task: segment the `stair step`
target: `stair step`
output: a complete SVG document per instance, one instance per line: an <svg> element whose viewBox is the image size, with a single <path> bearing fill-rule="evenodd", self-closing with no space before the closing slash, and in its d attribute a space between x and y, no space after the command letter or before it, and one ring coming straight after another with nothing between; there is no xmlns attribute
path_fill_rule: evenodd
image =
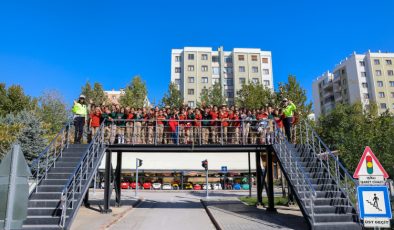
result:
<svg viewBox="0 0 394 230"><path fill-rule="evenodd" d="M33 200L60 200L61 196L61 192L39 192L31 195L30 199Z"/></svg>
<svg viewBox="0 0 394 230"><path fill-rule="evenodd" d="M330 222L329 224L325 223L315 223L313 229L320 230L333 230L331 229L340 230L360 230L362 229L361 225L355 222Z"/></svg>
<svg viewBox="0 0 394 230"><path fill-rule="evenodd" d="M40 185L65 185L68 181L68 179L46 179L42 181Z"/></svg>
<svg viewBox="0 0 394 230"><path fill-rule="evenodd" d="M59 208L28 208L28 216L60 216L62 212L63 211ZM67 214L70 214L72 211L72 209L68 209L67 212Z"/></svg>
<svg viewBox="0 0 394 230"><path fill-rule="evenodd" d="M317 198L314 200L314 204L317 205L345 205L349 204L349 201L345 198Z"/></svg>
<svg viewBox="0 0 394 230"><path fill-rule="evenodd" d="M339 214L352 213L354 212L354 208L351 206L333 206L325 205L323 206L314 206L313 209L314 213L317 214ZM308 205L306 208L309 213L311 213L311 209Z"/></svg>
<svg viewBox="0 0 394 230"><path fill-rule="evenodd" d="M330 184L334 183L334 180L332 179L327 178L323 177L324 178L310 178L311 183L314 184Z"/></svg>
<svg viewBox="0 0 394 230"><path fill-rule="evenodd" d="M339 198L343 195L341 191L316 191L316 197L319 198ZM297 193L300 193L300 197L303 197L303 194L306 193L307 193L307 197L309 194L309 192L300 191Z"/></svg>
<svg viewBox="0 0 394 230"><path fill-rule="evenodd" d="M51 172L53 173L48 173L47 178L48 179L69 179L72 175L72 173L55 173Z"/></svg>
<svg viewBox="0 0 394 230"><path fill-rule="evenodd" d="M61 200L41 200L35 199L37 200L29 200L28 204L28 208L39 207L45 208L43 207L50 208L55 208L59 205L60 201Z"/></svg>
<svg viewBox="0 0 394 230"><path fill-rule="evenodd" d="M317 191L333 191L337 189L337 185L335 184L312 184L311 182L312 187ZM301 189L301 191L303 187L304 187L309 185L296 185L296 187Z"/></svg>
<svg viewBox="0 0 394 230"><path fill-rule="evenodd" d="M314 215L315 221L316 223L323 222L325 223L330 222L353 222L353 214L335 214L329 213L331 214L316 214Z"/></svg>
<svg viewBox="0 0 394 230"><path fill-rule="evenodd" d="M64 157L59 158L58 161L61 162L59 161L64 162L74 162L78 163L81 159L81 157L72 157L65 155L62 156Z"/></svg>
<svg viewBox="0 0 394 230"><path fill-rule="evenodd" d="M24 222L24 225L58 225L60 221L60 217L44 216L27 216L27 218Z"/></svg>
<svg viewBox="0 0 394 230"><path fill-rule="evenodd" d="M59 160L61 161L57 161L55 165L56 169L58 167L68 167L75 168L78 164L80 162L66 162Z"/></svg>
<svg viewBox="0 0 394 230"><path fill-rule="evenodd" d="M73 173L75 169L75 167L57 167L55 168L51 168L49 171L49 173Z"/></svg>
<svg viewBox="0 0 394 230"><path fill-rule="evenodd" d="M63 190L64 186L62 185L40 185L38 186L38 190L39 194L41 192L61 192Z"/></svg>
<svg viewBox="0 0 394 230"><path fill-rule="evenodd" d="M25 230L42 230L40 229L49 230L60 230L61 228L57 225L25 225L25 224L21 227Z"/></svg>

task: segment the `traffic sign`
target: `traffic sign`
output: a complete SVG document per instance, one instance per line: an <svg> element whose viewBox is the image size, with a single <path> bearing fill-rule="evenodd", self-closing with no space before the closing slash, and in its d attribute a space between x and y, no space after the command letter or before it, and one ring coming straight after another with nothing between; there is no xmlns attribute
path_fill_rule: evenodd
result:
<svg viewBox="0 0 394 230"><path fill-rule="evenodd" d="M389 196L388 192L388 188L385 186L359 186L357 189L359 209L360 219L364 219L364 227L389 227L392 215Z"/></svg>
<svg viewBox="0 0 394 230"><path fill-rule="evenodd" d="M227 166L222 166L221 169L222 174L223 173L227 173L228 171L227 170Z"/></svg>
<svg viewBox="0 0 394 230"><path fill-rule="evenodd" d="M385 183L385 179L387 179L388 175L384 168L383 168L381 164L372 151L369 146L367 146L364 151L364 152L354 173L353 177L357 179L359 179L359 184L364 185L380 185Z"/></svg>

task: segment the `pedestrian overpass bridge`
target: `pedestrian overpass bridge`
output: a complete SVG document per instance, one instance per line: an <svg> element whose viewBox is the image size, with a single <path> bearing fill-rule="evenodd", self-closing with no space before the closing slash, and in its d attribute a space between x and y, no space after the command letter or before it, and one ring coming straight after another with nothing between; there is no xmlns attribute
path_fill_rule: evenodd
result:
<svg viewBox="0 0 394 230"><path fill-rule="evenodd" d="M123 144L107 143L104 134L104 122L89 144L73 144L71 140L73 126L69 123L64 127L49 145L32 164L31 169L33 173L31 190L28 207L28 217L23 226L24 229L69 229L81 205L88 200L89 187L102 161L105 160L105 186L103 208L103 213L110 212L110 195L115 186L117 206L121 204L120 179L122 160L122 154L137 152L150 152L192 154L197 152L212 153L222 153L224 158L228 152L248 153L252 152L256 155L257 191L258 199L261 203L264 181L261 160L262 153L267 154L267 193L269 200L268 211L275 211L273 187L272 158L276 157L300 208L311 229L362 229L356 207L356 189L357 183L325 144L307 122L301 122L293 128L295 137L290 143L284 135L281 130L276 128L264 134L260 141L251 142L242 137L240 142L235 144L230 141L221 139L215 142L188 141L183 143L177 141L172 143L158 142L154 134L154 140L149 144L134 142ZM112 177L112 153L116 153L117 164L114 177Z"/></svg>

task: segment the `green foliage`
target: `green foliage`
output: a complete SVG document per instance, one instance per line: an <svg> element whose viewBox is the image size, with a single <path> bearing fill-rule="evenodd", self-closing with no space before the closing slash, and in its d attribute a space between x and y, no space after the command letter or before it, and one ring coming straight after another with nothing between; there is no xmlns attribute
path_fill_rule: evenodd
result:
<svg viewBox="0 0 394 230"><path fill-rule="evenodd" d="M372 150L392 178L394 175L394 147L393 143L394 129L394 116L388 112L377 116L376 110L372 110L371 112L363 111L361 104L355 104L353 105L339 105L327 115L320 117L316 128L319 134L332 150L339 150L341 160L350 171L354 171L363 152L366 146L370 146Z"/></svg>
<svg viewBox="0 0 394 230"><path fill-rule="evenodd" d="M279 85L279 93L277 94L276 101L277 103L281 102L284 98L286 98L290 100L296 105L297 109L297 110L303 118L307 117L310 114L312 110L312 104L311 102L307 103L307 101L306 90L302 88L294 75L289 75L288 78L288 82L286 83L280 82Z"/></svg>
<svg viewBox="0 0 394 230"><path fill-rule="evenodd" d="M89 81L87 81L85 85L82 87L81 94L85 95L86 97L86 101L91 104L100 105L101 105L107 101L107 97L104 92L104 91L101 83L95 82L93 88L92 87Z"/></svg>
<svg viewBox="0 0 394 230"><path fill-rule="evenodd" d="M11 125L7 124L1 124L0 122L0 163L1 161L1 160L10 149L11 146L15 141L18 136L20 131L22 127L22 125L18 124Z"/></svg>
<svg viewBox="0 0 394 230"><path fill-rule="evenodd" d="M5 84L4 83L0 83L0 116L4 116L10 113L14 113L15 114L23 110L29 110L33 109L37 106L36 101L36 100L31 99L29 96L25 95L25 94L22 87L18 85L12 85L7 89Z"/></svg>
<svg viewBox="0 0 394 230"><path fill-rule="evenodd" d="M213 105L220 106L226 104L226 101L224 96L222 92L222 88L220 84L218 82L211 87L209 88L208 89L204 87L201 92L200 95L200 103L197 104L199 105Z"/></svg>
<svg viewBox="0 0 394 230"><path fill-rule="evenodd" d="M125 89L125 94L120 97L120 102L121 106L127 106L137 108L142 108L145 104L145 99L147 96L147 90L145 82L142 80L140 76L135 76L130 83Z"/></svg>
<svg viewBox="0 0 394 230"><path fill-rule="evenodd" d="M177 85L173 82L171 82L169 86L168 91L163 97L162 100L162 105L165 106L169 106L172 108L177 108L181 107L183 103L183 99L181 93L178 89Z"/></svg>
<svg viewBox="0 0 394 230"><path fill-rule="evenodd" d="M42 127L42 123L40 118L35 112L29 111L24 110L17 114L18 115L9 114L2 118L0 118L0 125L14 129L14 130L6 132L18 133L18 135L15 135L15 140L8 139L8 145L14 141L20 144L25 157L29 161L35 159L38 155L46 146L47 142L44 138L45 131ZM7 142L7 138L0 141L5 143ZM9 149L9 147L5 146L4 149ZM3 155L7 152L3 152L1 154ZM20 126L20 130L17 130L19 126Z"/></svg>
<svg viewBox="0 0 394 230"><path fill-rule="evenodd" d="M66 122L68 118L71 115L67 109L67 106L59 92L55 91L48 91L43 93L43 94L39 99L39 103L38 114L43 121L43 125L47 132L45 133L51 137L59 132Z"/></svg>
<svg viewBox="0 0 394 230"><path fill-rule="evenodd" d="M251 109L259 109L267 105L271 105L274 104L274 100L275 96L270 89L266 87L261 84L257 84L249 82L249 84L243 84L241 89L237 92L236 105L239 107L243 107Z"/></svg>

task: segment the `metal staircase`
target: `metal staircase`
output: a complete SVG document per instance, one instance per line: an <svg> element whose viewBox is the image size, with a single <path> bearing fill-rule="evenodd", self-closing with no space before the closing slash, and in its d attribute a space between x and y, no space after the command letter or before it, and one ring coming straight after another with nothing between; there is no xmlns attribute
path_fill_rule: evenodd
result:
<svg viewBox="0 0 394 230"><path fill-rule="evenodd" d="M293 190L299 206L304 215L307 219L312 229L334 229L339 230L344 229L349 230L362 228L358 218L356 206L356 189L357 183L348 172L344 166L339 162L338 157L333 154L307 122L302 122L293 128L296 144L289 142L280 129L276 129L275 142L273 146L283 171Z"/></svg>
<svg viewBox="0 0 394 230"><path fill-rule="evenodd" d="M78 210L93 177L96 172L98 167L105 152L103 125L102 125L90 144L71 144L70 142L72 131L72 126L70 122L63 128L50 144L39 156L32 164L31 169L33 173L33 177L31 181L29 201L28 206L28 217L24 222L23 229L68 229Z"/></svg>

